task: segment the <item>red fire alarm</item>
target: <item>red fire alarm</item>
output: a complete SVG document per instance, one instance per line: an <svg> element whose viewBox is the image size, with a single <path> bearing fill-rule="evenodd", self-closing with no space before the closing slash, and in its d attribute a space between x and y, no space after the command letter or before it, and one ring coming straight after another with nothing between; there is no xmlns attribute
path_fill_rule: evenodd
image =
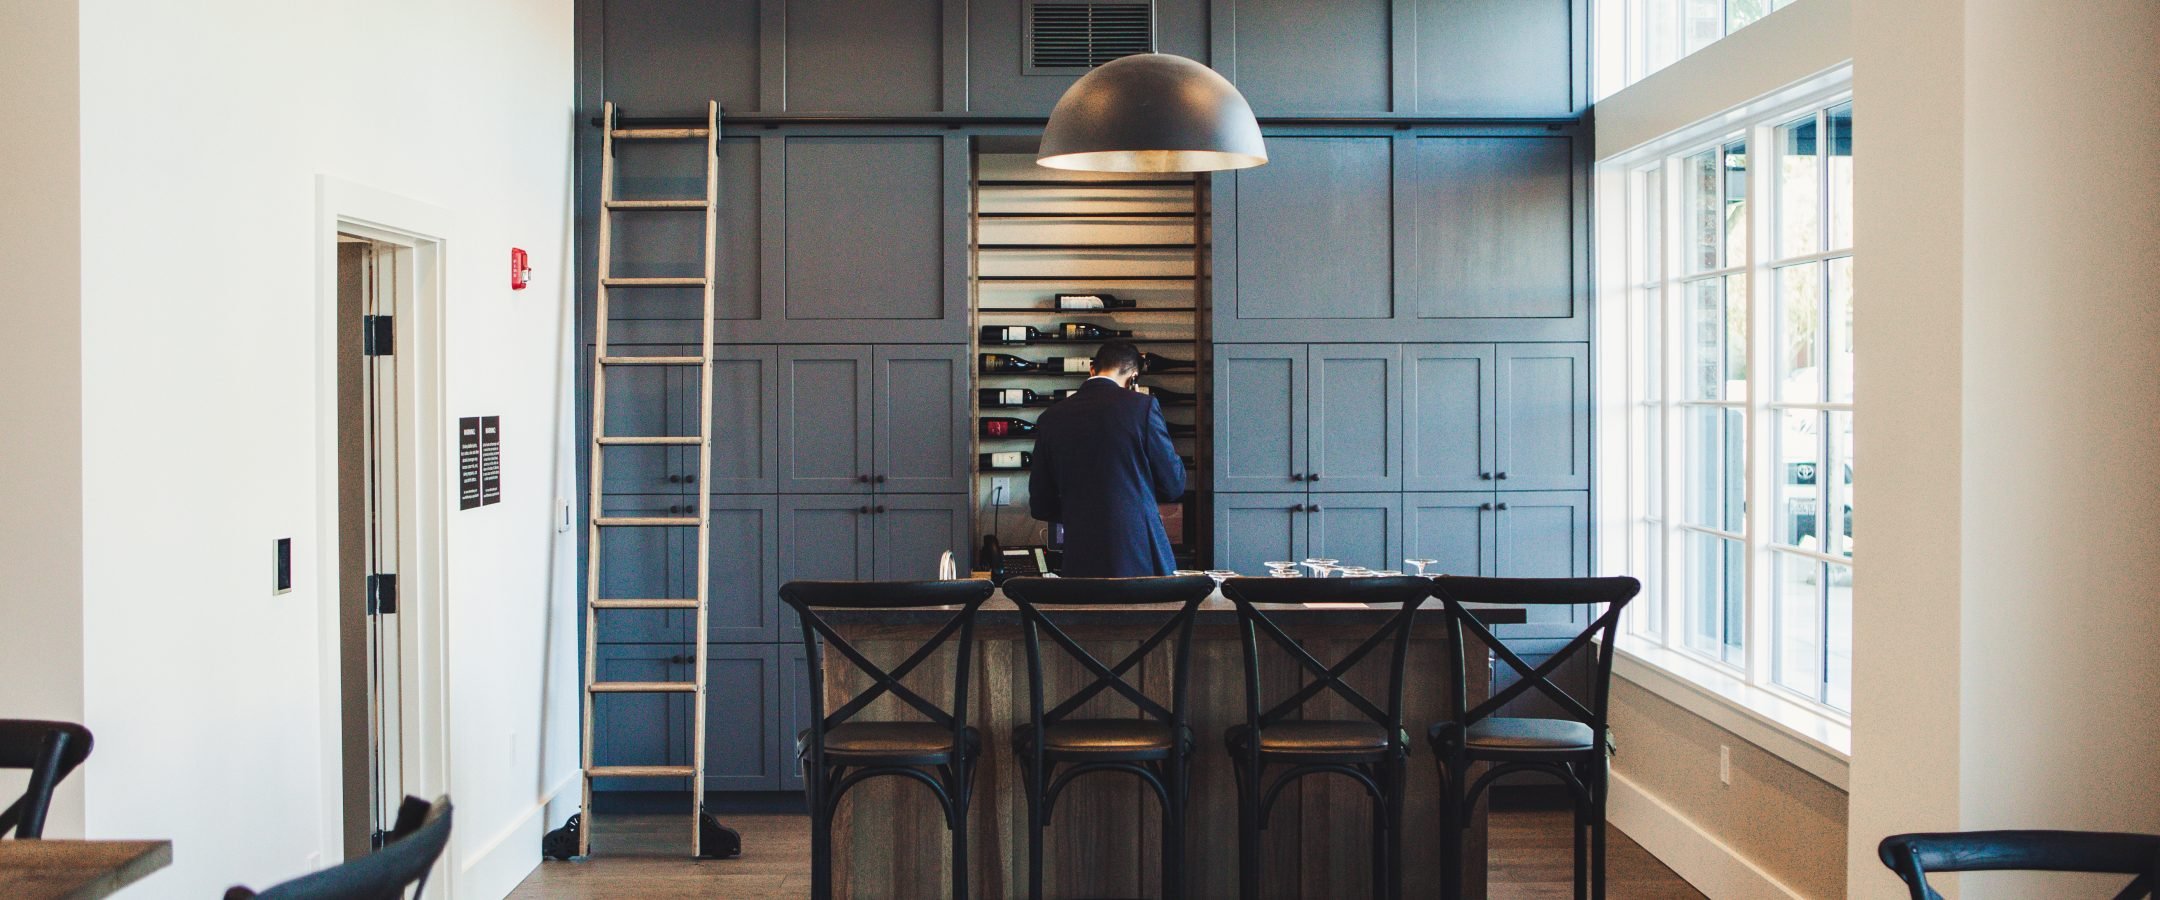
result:
<svg viewBox="0 0 2160 900"><path fill-rule="evenodd" d="M532 273L525 250L518 248L511 248L511 289L516 290L524 289L530 284Z"/></svg>

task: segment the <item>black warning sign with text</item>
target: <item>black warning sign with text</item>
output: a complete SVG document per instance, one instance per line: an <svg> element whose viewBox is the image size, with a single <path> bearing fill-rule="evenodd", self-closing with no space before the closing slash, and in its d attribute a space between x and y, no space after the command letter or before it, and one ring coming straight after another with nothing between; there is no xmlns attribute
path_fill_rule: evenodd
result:
<svg viewBox="0 0 2160 900"><path fill-rule="evenodd" d="M464 510L476 508L482 504L482 429L480 417L462 417L459 421L459 452L458 456L460 492L459 509Z"/></svg>
<svg viewBox="0 0 2160 900"><path fill-rule="evenodd" d="M480 418L480 475L479 492L481 505L491 505L501 502L501 474L500 425L498 416L488 416Z"/></svg>

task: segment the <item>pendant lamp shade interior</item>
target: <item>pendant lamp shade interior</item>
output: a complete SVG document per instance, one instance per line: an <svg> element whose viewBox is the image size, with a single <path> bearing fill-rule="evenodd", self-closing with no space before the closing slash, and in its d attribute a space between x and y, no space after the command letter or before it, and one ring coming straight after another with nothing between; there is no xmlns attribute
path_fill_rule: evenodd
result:
<svg viewBox="0 0 2160 900"><path fill-rule="evenodd" d="M1267 163L1267 154L1253 111L1231 82L1207 66L1177 55L1151 53L1120 57L1085 74L1066 91L1054 108L1041 141L1037 164L1056 169L1109 172L1199 172L1249 168Z"/></svg>

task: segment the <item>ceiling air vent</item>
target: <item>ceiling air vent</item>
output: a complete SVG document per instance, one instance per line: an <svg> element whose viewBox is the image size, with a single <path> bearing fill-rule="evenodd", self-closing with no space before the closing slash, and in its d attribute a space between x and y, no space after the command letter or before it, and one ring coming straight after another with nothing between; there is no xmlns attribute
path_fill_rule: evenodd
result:
<svg viewBox="0 0 2160 900"><path fill-rule="evenodd" d="M1027 70L1031 73L1086 70L1121 57L1153 51L1152 4L1148 2L1053 2L1029 3Z"/></svg>

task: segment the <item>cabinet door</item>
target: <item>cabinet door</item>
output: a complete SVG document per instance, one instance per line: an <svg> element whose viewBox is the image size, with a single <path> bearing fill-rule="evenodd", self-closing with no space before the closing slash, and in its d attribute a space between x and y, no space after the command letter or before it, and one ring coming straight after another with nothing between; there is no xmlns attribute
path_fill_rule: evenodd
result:
<svg viewBox="0 0 2160 900"><path fill-rule="evenodd" d="M1415 491L1490 491L1494 486L1491 461L1493 455L1494 351L1491 344L1427 344L1405 346L1406 387L1404 489Z"/></svg>
<svg viewBox="0 0 2160 900"><path fill-rule="evenodd" d="M755 791L779 789L781 767L774 733L779 723L779 648L770 644L710 644L707 650L707 685L705 787L708 791Z"/></svg>
<svg viewBox="0 0 2160 900"><path fill-rule="evenodd" d="M1396 345L1346 344L1309 347L1309 467L1308 490L1362 492L1399 490L1402 484L1402 386L1399 349Z"/></svg>
<svg viewBox="0 0 2160 900"><path fill-rule="evenodd" d="M786 346L778 350L779 490L784 493L869 493L872 458L872 347L857 345Z"/></svg>
<svg viewBox="0 0 2160 900"><path fill-rule="evenodd" d="M970 449L969 416L970 355L967 346L894 345L877 347L874 357L873 419L875 424L873 479L879 492L912 493L956 493L968 490L971 467L967 455Z"/></svg>
<svg viewBox="0 0 2160 900"><path fill-rule="evenodd" d="M1268 138L1269 165L1237 172L1233 179L1234 217L1232 224L1235 302L1217 318L1217 337L1234 340L1294 340L1329 336L1325 330L1314 332L1315 323L1373 331L1395 315L1393 236L1393 140L1388 137L1323 137L1275 135Z"/></svg>
<svg viewBox="0 0 2160 900"><path fill-rule="evenodd" d="M1571 13L1579 6L1572 0L1415 0L1416 93L1417 111L1420 115L1462 117L1568 117L1579 112L1574 65L1581 40Z"/></svg>
<svg viewBox="0 0 2160 900"><path fill-rule="evenodd" d="M968 145L962 136L914 135L880 136L792 135L784 138L784 214L778 247L783 321L773 323L780 340L966 342Z"/></svg>
<svg viewBox="0 0 2160 900"><path fill-rule="evenodd" d="M1587 577L1589 568L1588 494L1584 492L1506 492L1496 495L1494 574L1499 577ZM1528 622L1585 621L1581 608L1575 607L1530 607Z"/></svg>
<svg viewBox="0 0 2160 900"><path fill-rule="evenodd" d="M1215 489L1223 492L1302 490L1307 469L1307 350L1302 344L1221 345L1216 347Z"/></svg>
<svg viewBox="0 0 2160 900"><path fill-rule="evenodd" d="M611 527L599 529L595 552L599 553L599 597L605 599L678 599L695 597L694 566L695 527ZM693 611L670 609L614 609L598 611L598 641L604 644L625 643L686 642L693 638ZM602 514L612 517L675 517L695 515L694 502L672 495L631 495L602 497Z"/></svg>
<svg viewBox="0 0 2160 900"><path fill-rule="evenodd" d="M1425 571L1458 576L1489 576L1493 572L1494 528L1493 494L1486 492L1449 492L1445 493L1411 493L1403 495L1405 556L1437 560Z"/></svg>
<svg viewBox="0 0 2160 900"><path fill-rule="evenodd" d="M1392 110L1392 4L1386 0L1332 0L1325 6L1324 23L1315 28L1315 8L1305 0L1233 0L1229 6L1234 67L1226 70L1258 114L1265 116L1322 113L1384 113Z"/></svg>
<svg viewBox="0 0 2160 900"><path fill-rule="evenodd" d="M1579 312L1575 298L1572 140L1567 137L1487 137L1431 136L1412 139L1408 210L1416 315L1423 319L1576 319Z"/></svg>
<svg viewBox="0 0 2160 900"><path fill-rule="evenodd" d="M1249 576L1265 574L1267 561L1296 561L1306 558L1306 515L1303 510L1307 495L1301 492L1222 494L1214 498L1215 517L1216 565Z"/></svg>
<svg viewBox="0 0 2160 900"><path fill-rule="evenodd" d="M858 581L872 578L872 535L869 497L837 495L783 495L779 497L779 583L802 580ZM783 605L779 612L781 635L798 635L801 629L792 611Z"/></svg>
<svg viewBox="0 0 2160 900"><path fill-rule="evenodd" d="M710 495L708 610L707 640L721 642L767 642L785 638L779 629L779 568L777 500L774 496Z"/></svg>
<svg viewBox="0 0 2160 900"><path fill-rule="evenodd" d="M1344 566L1361 566L1372 569L1402 570L1401 497L1400 493L1313 493L1308 496L1307 514L1308 546L1311 556L1337 559Z"/></svg>
<svg viewBox="0 0 2160 900"><path fill-rule="evenodd" d="M603 435L615 437L696 435L698 426L692 401L697 389L695 368L679 366L609 366L605 373ZM604 454L601 480L604 492L630 494L687 494L685 478L695 471L697 459L693 449L678 446L614 445L598 450ZM695 345L611 343L609 353L616 356L694 355Z"/></svg>
<svg viewBox="0 0 2160 900"><path fill-rule="evenodd" d="M780 90L786 111L905 113L928 113L942 110L943 80L942 20L938 0L881 0L872 4L853 0L785 0L765 7L778 10L783 38L775 50L785 53L781 65L772 70L782 75L779 85L766 85L767 91Z"/></svg>
<svg viewBox="0 0 2160 900"><path fill-rule="evenodd" d="M1509 344L1498 347L1495 412L1495 485L1502 490L1587 490L1589 486L1589 396L1588 349L1586 344Z"/></svg>
<svg viewBox="0 0 2160 900"><path fill-rule="evenodd" d="M687 765L690 761L691 707L689 694L603 693L594 698L593 740L596 765ZM693 659L687 644L601 645L595 664L601 681L691 681ZM687 778L595 778L595 790L667 791L687 789Z"/></svg>
<svg viewBox="0 0 2160 900"><path fill-rule="evenodd" d="M875 533L873 577L879 580L927 580L936 578L941 554L949 550L964 566L969 554L969 496L964 494L939 495L881 495L876 498L871 522Z"/></svg>
<svg viewBox="0 0 2160 900"><path fill-rule="evenodd" d="M710 493L771 493L777 486L778 453L777 350L771 346L719 346L713 347L711 464L706 489Z"/></svg>
<svg viewBox="0 0 2160 900"><path fill-rule="evenodd" d="M774 739L780 763L780 790L804 790L803 771L796 747L798 735L811 727L810 676L805 649L798 638L778 645L780 662L779 725Z"/></svg>

